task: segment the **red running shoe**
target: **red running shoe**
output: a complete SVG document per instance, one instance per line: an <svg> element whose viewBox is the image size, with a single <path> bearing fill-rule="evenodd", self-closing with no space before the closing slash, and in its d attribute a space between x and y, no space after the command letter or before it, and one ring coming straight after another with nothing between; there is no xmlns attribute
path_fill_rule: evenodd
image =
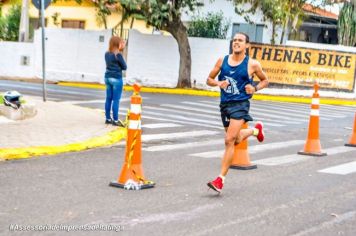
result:
<svg viewBox="0 0 356 236"><path fill-rule="evenodd" d="M255 126L255 127L258 131L258 133L256 137L259 142L263 142L264 141L264 137L263 124L262 122L257 122Z"/></svg>
<svg viewBox="0 0 356 236"><path fill-rule="evenodd" d="M215 180L208 183L207 182L208 187L209 187L219 193L220 193L223 187L223 182L221 177L217 177Z"/></svg>

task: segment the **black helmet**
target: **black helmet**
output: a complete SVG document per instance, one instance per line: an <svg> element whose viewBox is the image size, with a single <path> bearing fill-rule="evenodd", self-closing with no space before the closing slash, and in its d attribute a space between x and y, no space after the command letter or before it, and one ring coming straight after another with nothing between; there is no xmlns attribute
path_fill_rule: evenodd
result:
<svg viewBox="0 0 356 236"><path fill-rule="evenodd" d="M21 105L20 98L22 96L19 92L15 91L8 91L4 93L3 98L4 103L6 106L10 106L15 109L19 109Z"/></svg>

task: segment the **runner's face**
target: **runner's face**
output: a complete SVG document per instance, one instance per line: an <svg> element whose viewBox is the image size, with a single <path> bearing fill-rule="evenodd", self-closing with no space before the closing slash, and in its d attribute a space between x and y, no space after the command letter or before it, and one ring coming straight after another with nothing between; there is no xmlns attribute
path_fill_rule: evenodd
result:
<svg viewBox="0 0 356 236"><path fill-rule="evenodd" d="M248 47L248 43L246 43L246 39L245 35L241 34L236 34L233 39L233 46L232 44L233 51L234 53L238 53L245 52Z"/></svg>

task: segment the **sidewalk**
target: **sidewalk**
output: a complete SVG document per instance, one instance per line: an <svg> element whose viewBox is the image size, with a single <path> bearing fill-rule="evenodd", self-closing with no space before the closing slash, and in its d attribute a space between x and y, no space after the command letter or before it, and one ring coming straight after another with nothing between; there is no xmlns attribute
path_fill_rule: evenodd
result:
<svg viewBox="0 0 356 236"><path fill-rule="evenodd" d="M33 156L63 153L61 152L79 151L91 148L115 144L126 135L125 129L109 125L104 125L104 115L101 111L59 102L54 102L50 101L44 102L39 98L34 97L24 96L25 102L36 103L37 115L32 118L19 121L10 120L0 115L0 160L26 158Z"/></svg>

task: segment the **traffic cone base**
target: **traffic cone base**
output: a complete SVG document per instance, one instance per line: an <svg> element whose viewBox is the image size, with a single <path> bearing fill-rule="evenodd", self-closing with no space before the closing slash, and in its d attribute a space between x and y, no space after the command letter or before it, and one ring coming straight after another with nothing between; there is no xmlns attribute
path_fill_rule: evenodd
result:
<svg viewBox="0 0 356 236"><path fill-rule="evenodd" d="M354 147L356 147L356 144L345 144L345 146Z"/></svg>
<svg viewBox="0 0 356 236"><path fill-rule="evenodd" d="M345 146L354 147L356 147L356 114L355 112L354 125L351 137L350 138L349 143L346 143Z"/></svg>
<svg viewBox="0 0 356 236"><path fill-rule="evenodd" d="M304 149L304 150L299 152L297 153L301 155L316 156L326 156L326 153L321 151L320 139L308 139L307 143L305 144Z"/></svg>
<svg viewBox="0 0 356 236"><path fill-rule="evenodd" d="M246 170L255 169L257 168L257 165L250 162L248 151L247 149L240 149L237 146L241 145L242 147L243 148L247 148L247 146L242 143L235 146L235 151L234 158L230 167L232 169ZM245 141L242 142L246 142L246 139ZM245 145L246 147L244 147Z"/></svg>
<svg viewBox="0 0 356 236"><path fill-rule="evenodd" d="M232 169L246 170L255 169L257 168L257 165L251 163L248 151L248 143L247 139L234 146L234 156L231 164L230 167ZM245 129L247 129L249 124L245 123L242 128Z"/></svg>
<svg viewBox="0 0 356 236"><path fill-rule="evenodd" d="M122 188L123 189L125 188L125 184L118 183L117 181L111 181L109 184L109 186L114 187ZM148 184L142 184L140 185L140 189L146 189L153 188L155 185L155 183L152 183Z"/></svg>
<svg viewBox="0 0 356 236"><path fill-rule="evenodd" d="M257 169L257 165L256 164L253 164L249 165L245 165L247 166L241 165L231 165L230 168L232 169L247 170L253 169Z"/></svg>
<svg viewBox="0 0 356 236"><path fill-rule="evenodd" d="M302 155L317 156L326 156L327 154L328 153L324 153L320 152L321 153L311 152L299 151L298 154Z"/></svg>
<svg viewBox="0 0 356 236"><path fill-rule="evenodd" d="M118 182L123 183L123 184L129 179L134 180L132 181L138 182L140 181L139 177L143 177L144 176L143 174L142 165L140 164L132 164L129 169L127 162L126 162L122 168L120 176L118 180Z"/></svg>
<svg viewBox="0 0 356 236"><path fill-rule="evenodd" d="M322 153L320 141L319 139L308 139L304 147L304 150L300 152L307 153L314 154L314 153L318 155L321 153Z"/></svg>

